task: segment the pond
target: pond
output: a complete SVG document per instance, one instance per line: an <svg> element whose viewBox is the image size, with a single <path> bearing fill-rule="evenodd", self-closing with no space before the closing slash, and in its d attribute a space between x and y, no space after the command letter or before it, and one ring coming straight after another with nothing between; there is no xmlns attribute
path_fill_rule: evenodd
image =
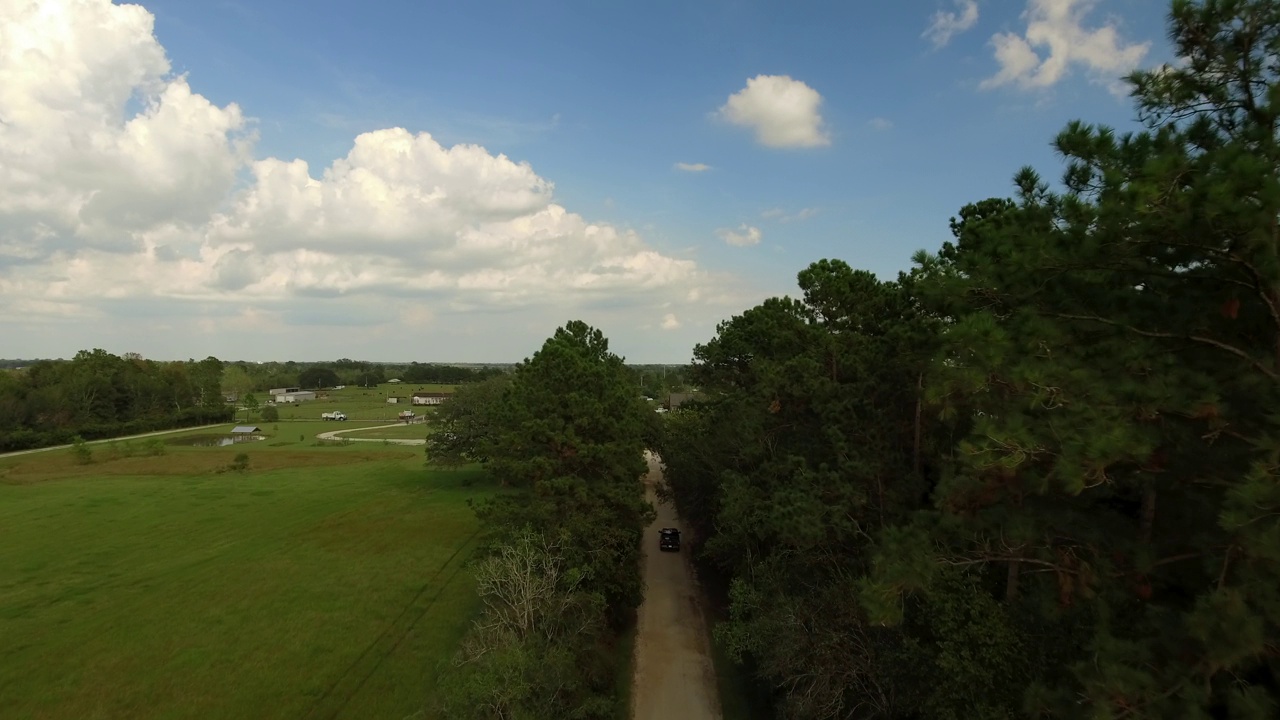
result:
<svg viewBox="0 0 1280 720"><path fill-rule="evenodd" d="M173 445L208 447L219 447L256 441L265 439L264 435L250 434L243 434L239 435L201 435L181 437L168 440L167 443Z"/></svg>

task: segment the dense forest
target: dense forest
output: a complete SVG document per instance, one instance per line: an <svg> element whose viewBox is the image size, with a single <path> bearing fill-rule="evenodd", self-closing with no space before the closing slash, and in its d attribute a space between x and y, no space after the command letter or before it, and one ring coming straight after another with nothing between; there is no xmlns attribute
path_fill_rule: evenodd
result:
<svg viewBox="0 0 1280 720"><path fill-rule="evenodd" d="M99 349L78 352L71 361L37 361L21 370L0 371L0 451L18 450L72 442L73 438L93 439L232 420L232 409L225 404L221 384L224 363L211 357L201 361L158 362L131 355L121 357Z"/></svg>
<svg viewBox="0 0 1280 720"><path fill-rule="evenodd" d="M657 439L659 418L636 393L633 377L599 330L576 320L557 330L541 349L507 375L458 389L454 399L440 408L426 450L430 464L447 467L478 462L508 490L477 508L485 530L485 545L475 569L483 609L442 681L440 716L454 718L619 718L617 677L628 661L618 651L618 640L632 624L643 594L639 541L654 512L643 497L641 477L647 467L642 452Z"/></svg>
<svg viewBox="0 0 1280 720"><path fill-rule="evenodd" d="M1245 0L1173 2L1171 36L1184 63L1129 77L1144 130L1129 134L1074 121L1054 141L1066 168L1057 190L1028 168L1016 173L1014 197L981 200L963 208L951 224L953 239L890 282L829 259L798 273L799 297L771 299L721 324L715 336L695 349L691 375L704 399L669 416L661 448L670 492L696 540L706 585L721 589L726 614L716 638L766 690L757 701L783 718L1280 718L1280 307L1280 4Z"/></svg>

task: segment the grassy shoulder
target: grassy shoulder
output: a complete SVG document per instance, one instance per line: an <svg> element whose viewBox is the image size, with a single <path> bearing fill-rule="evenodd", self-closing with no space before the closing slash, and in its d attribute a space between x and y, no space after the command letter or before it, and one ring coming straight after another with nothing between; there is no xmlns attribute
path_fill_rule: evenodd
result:
<svg viewBox="0 0 1280 720"><path fill-rule="evenodd" d="M92 463L81 465L69 450L0 459L0 632L7 650L0 658L0 704L18 717L299 717L303 716L406 717L429 705L437 667L450 656L478 606L467 567L479 525L467 501L492 494L476 470L426 471L414 449L371 444L318 448L312 431L224 447L167 446L164 456L132 455L96 445ZM220 472L241 452L249 458L246 472Z"/></svg>

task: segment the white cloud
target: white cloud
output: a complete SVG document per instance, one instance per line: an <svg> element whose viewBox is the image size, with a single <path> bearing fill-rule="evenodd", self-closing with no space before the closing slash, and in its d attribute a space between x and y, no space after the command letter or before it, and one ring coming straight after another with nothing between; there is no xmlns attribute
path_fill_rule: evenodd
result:
<svg viewBox="0 0 1280 720"><path fill-rule="evenodd" d="M721 228L716 231L717 236L729 245L738 246L751 246L759 244L762 238L762 234L758 227L749 226L744 223L739 227L738 232L728 228Z"/></svg>
<svg viewBox="0 0 1280 720"><path fill-rule="evenodd" d="M881 117L875 117L868 121L868 126L875 130L882 131L889 130L894 126L891 120Z"/></svg>
<svg viewBox="0 0 1280 720"><path fill-rule="evenodd" d="M796 221L803 221L809 219L819 213L818 208L803 208L793 214L787 214L782 208L771 208L761 213L761 217L764 219L776 220L781 223L786 223Z"/></svg>
<svg viewBox="0 0 1280 720"><path fill-rule="evenodd" d="M1096 4L1096 0L1030 0L1022 16L1028 24L1023 34L1001 33L994 35L991 40L995 57L1000 66L999 72L981 83L980 88L987 89L1012 84L1022 89L1048 88L1064 78L1072 65L1083 67L1093 79L1107 85L1115 92L1121 87L1119 78L1140 65L1150 48L1150 42L1135 43L1122 40L1117 21L1111 20L1091 28L1085 28L1084 19ZM1043 56L1036 48L1045 48Z"/></svg>
<svg viewBox="0 0 1280 720"><path fill-rule="evenodd" d="M661 326L664 330L671 330L679 328L681 324L675 315L671 313L667 313L663 318Z"/></svg>
<svg viewBox="0 0 1280 720"><path fill-rule="evenodd" d="M760 75L748 80L745 88L730 96L718 112L719 116L733 124L753 128L757 142L768 147L791 148L827 146L831 141L819 112L823 98L818 92L803 82L787 76Z"/></svg>
<svg viewBox="0 0 1280 720"><path fill-rule="evenodd" d="M675 168L682 171L698 173L706 171L711 169L711 166L703 163L691 163L677 162L675 164Z"/></svg>
<svg viewBox="0 0 1280 720"><path fill-rule="evenodd" d="M971 29L977 22L979 15L977 0L954 0L959 12L937 11L932 17L929 27L922 33L922 37L929 39L936 48L944 47L950 40L955 35Z"/></svg>
<svg viewBox="0 0 1280 720"><path fill-rule="evenodd" d="M476 145L443 146L429 134L394 127L358 135L346 156L315 172L303 160L253 157L255 137L238 105L217 106L193 91L186 76L173 76L146 9L102 0L47 0L38 3L0 2L0 329L13 353L34 355L46 346L48 323L79 323L60 340L63 354L90 345L101 331L116 343L136 336L154 347L157 342L214 342L197 333L221 327L221 342L232 336L276 343L295 330L294 343L279 345L285 354L308 354L296 341L343 346L357 336L327 340L298 326L355 323L357 327L425 326L478 346L489 341L457 313L481 313L507 324L486 335L524 342L511 328L534 328L533 343L572 316L611 317L631 328L650 323L655 309L697 291L714 304L739 301L731 279L705 272L692 261L661 253L635 232L588 220L554 201L554 185L528 165ZM177 357L203 355L178 344ZM224 357L233 350L212 346L208 351Z"/></svg>

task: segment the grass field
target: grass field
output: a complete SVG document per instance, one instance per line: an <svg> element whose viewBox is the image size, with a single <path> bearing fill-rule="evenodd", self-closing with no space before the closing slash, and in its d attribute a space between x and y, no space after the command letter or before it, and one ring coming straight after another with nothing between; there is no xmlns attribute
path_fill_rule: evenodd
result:
<svg viewBox="0 0 1280 720"><path fill-rule="evenodd" d="M465 501L491 493L475 471L444 472L424 470L420 449L363 443L319 448L313 436L336 423L298 422L265 427L267 440L225 447L168 446L163 457L126 457L122 445L93 447L94 463L78 466L69 450L0 459L0 709L4 718L402 718L421 711L430 701L437 666L449 656L477 607L465 563L473 548L477 521ZM250 458L247 472L221 472L242 451Z"/></svg>

